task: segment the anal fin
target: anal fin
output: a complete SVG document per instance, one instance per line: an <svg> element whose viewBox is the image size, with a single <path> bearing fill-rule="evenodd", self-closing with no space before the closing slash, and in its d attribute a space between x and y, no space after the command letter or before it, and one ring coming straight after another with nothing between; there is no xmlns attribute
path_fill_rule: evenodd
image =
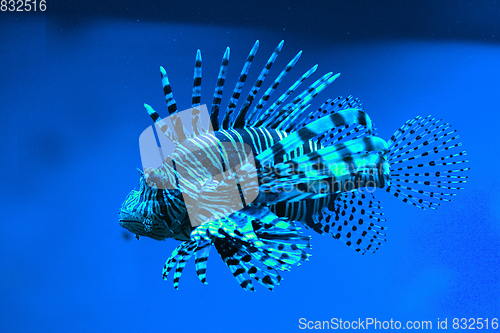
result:
<svg viewBox="0 0 500 333"><path fill-rule="evenodd" d="M342 240L346 245L363 254L369 251L375 253L386 240L386 231L385 220L380 203L369 190L357 190L338 194L335 199L330 201L329 205L316 212L312 217L312 222L309 221L308 226L320 234L325 233L331 234L334 238Z"/></svg>

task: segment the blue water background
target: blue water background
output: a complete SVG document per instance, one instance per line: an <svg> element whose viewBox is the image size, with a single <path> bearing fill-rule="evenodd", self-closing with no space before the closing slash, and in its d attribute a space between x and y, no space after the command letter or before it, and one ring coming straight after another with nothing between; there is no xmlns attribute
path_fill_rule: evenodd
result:
<svg viewBox="0 0 500 333"><path fill-rule="evenodd" d="M0 332L299 332L299 318L314 320L373 318L380 320L429 320L448 319L449 329L453 318L500 318L500 215L498 125L500 121L500 48L498 43L451 39L383 38L334 40L264 27L228 27L206 24L190 24L98 17L72 25L35 16L10 16L0 19L0 127L1 133ZM226 90L232 89L248 51L258 38L261 46L247 82L253 83L271 52L283 38L286 44L270 74L275 76L300 49L305 53L281 88L288 85L317 62L319 69L313 76L315 80L328 71L341 72L340 78L318 97L315 106L330 97L353 95L359 97L376 125L380 136L387 139L409 118L431 114L450 122L459 132L470 159L469 183L453 202L444 204L436 211L416 209L385 193L378 193L388 220L388 240L377 254L361 256L333 238L314 234L311 261L282 275L285 280L272 293L259 285L256 293L243 292L213 248L208 264L208 285L200 284L191 261L184 271L178 291L161 278L162 265L179 242L129 238L118 223L118 209L128 193L139 183L136 169L141 167L137 137L152 123L141 105L146 102L165 116L166 112L158 70L161 64L167 69L180 110L189 108L195 51L200 48L203 58L202 103L210 103L220 61L226 46L232 47Z"/></svg>

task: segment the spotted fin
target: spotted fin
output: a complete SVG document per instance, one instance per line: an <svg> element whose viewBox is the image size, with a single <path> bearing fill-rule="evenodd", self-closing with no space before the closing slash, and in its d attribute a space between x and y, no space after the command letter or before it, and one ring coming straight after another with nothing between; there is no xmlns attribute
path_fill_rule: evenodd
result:
<svg viewBox="0 0 500 333"><path fill-rule="evenodd" d="M368 251L375 252L386 241L386 231L385 220L380 202L374 198L374 194L365 189L360 189L352 191L340 193L328 206L324 207L314 215L312 221L307 225L320 234L324 233L331 234L334 238L342 240L345 244L352 248L357 252L364 254Z"/></svg>
<svg viewBox="0 0 500 333"><path fill-rule="evenodd" d="M423 117L418 116L408 121L400 128L396 132L389 141L389 150L386 157L390 165L390 186L385 190L406 202L423 209L427 208L436 209L443 201L450 201L462 187L468 177L464 174L469 169L466 157L467 153L460 148L462 144L456 131L448 124L431 116Z"/></svg>
<svg viewBox="0 0 500 333"><path fill-rule="evenodd" d="M233 238L229 238L227 239L218 239L214 241L214 244L221 257L235 278L242 288L248 291L255 291L252 280L252 278L267 287L268 289L273 290L274 286L278 285L281 280L280 274L273 268L269 266L264 266L261 262L253 260L253 258L249 251L259 251L255 247L245 245Z"/></svg>

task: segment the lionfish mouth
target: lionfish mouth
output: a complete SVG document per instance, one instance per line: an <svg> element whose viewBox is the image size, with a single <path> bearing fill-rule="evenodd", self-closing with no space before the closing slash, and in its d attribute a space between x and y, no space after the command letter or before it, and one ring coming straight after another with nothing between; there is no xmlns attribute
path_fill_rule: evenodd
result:
<svg viewBox="0 0 500 333"><path fill-rule="evenodd" d="M124 218L119 220L119 223L121 226L137 236L143 236L151 238L157 240L164 240L170 237L163 232L157 232L157 227L155 228L152 219L147 218L142 221L134 218Z"/></svg>

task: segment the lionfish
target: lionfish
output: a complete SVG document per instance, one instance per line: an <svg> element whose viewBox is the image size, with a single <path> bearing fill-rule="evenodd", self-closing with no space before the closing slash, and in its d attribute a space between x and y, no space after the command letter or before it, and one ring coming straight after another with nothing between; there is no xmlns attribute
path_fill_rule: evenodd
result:
<svg viewBox="0 0 500 333"><path fill-rule="evenodd" d="M194 255L195 269L201 282L206 283L206 273L209 250L213 245L242 288L254 292L253 279L271 290L281 281L280 271L286 271L309 259L310 236L303 233L301 225L320 234L329 234L360 253L375 252L386 239L386 223L380 202L374 197L375 189L383 189L415 207L436 209L443 201L449 201L466 181L467 161L456 131L447 123L429 116L418 116L405 122L387 142L376 135L372 122L359 100L351 96L329 99L317 108L309 109L311 100L341 75L328 72L297 95L293 93L317 70L317 64L304 73L269 107L265 108L273 93L300 58L302 50L288 63L251 110L252 104L283 46L282 40L268 60L240 108L236 107L259 45L258 40L251 49L225 110L221 106L230 52L229 46L223 56L210 109L211 130L202 123L199 111L201 103L202 59L200 49L196 54L192 100L192 131L188 131L182 123L165 69L159 68L169 116L163 120L152 107L144 104L148 113L168 139L176 144L176 148L157 169L140 171L140 187L128 195L119 212L120 225L136 235L161 240L172 238L181 242L168 259L163 269L164 280L175 266L172 283L177 290L185 264ZM232 200L224 192L224 184L237 184L242 203L238 208L221 213L217 207ZM259 182L247 187L256 190L255 200L245 200L247 194L243 188L245 172L256 177ZM195 223L190 218L185 200L188 192L202 219ZM245 149L229 148L238 144L250 146L254 169L245 167L249 159L238 152ZM226 171L235 160L242 166L234 177ZM169 118L177 130L175 134L167 124ZM214 172L224 175L216 181L212 181Z"/></svg>

